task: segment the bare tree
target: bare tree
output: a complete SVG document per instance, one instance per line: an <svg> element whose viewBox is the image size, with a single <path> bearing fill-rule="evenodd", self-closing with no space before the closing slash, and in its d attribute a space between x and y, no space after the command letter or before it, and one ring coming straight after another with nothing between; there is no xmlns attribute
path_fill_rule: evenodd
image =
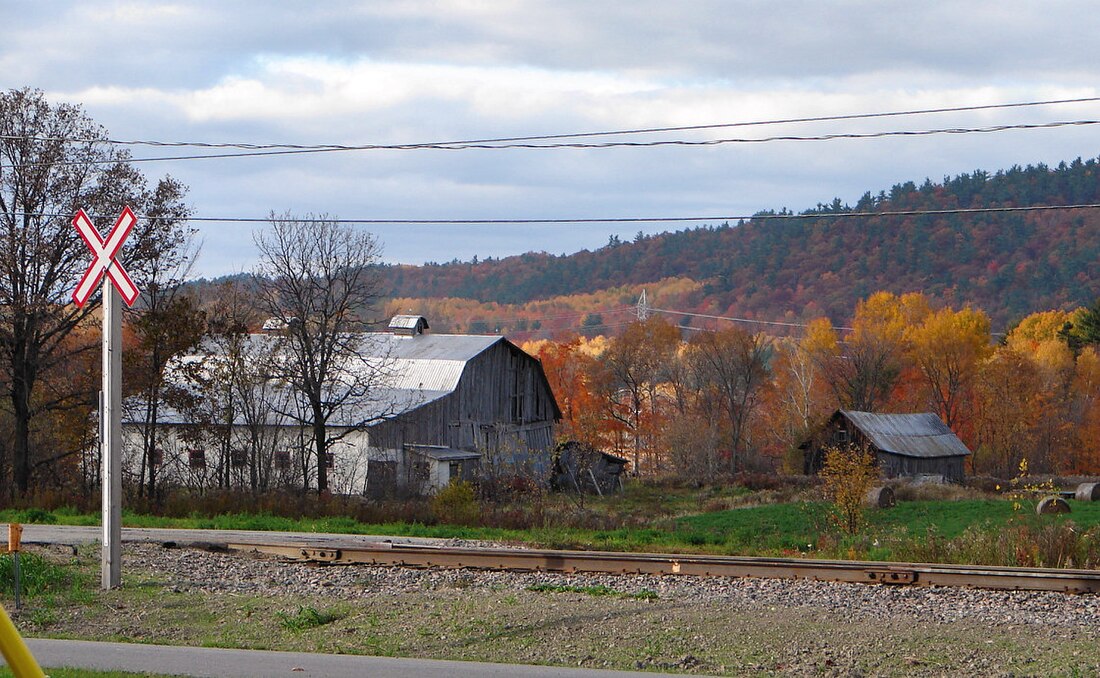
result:
<svg viewBox="0 0 1100 678"><path fill-rule="evenodd" d="M130 326L137 340L138 356L129 360L132 375L140 386L140 414L135 420L139 422L142 445L138 492L156 499L159 412L166 393L176 387L165 382L165 371L172 358L199 344L204 332L205 314L193 297L185 291L184 285L198 250L193 244L195 230L184 224L189 212L176 197L182 190L175 182L163 182L157 189L159 196L144 223L138 225L146 232L139 242L144 251L145 272L141 296L137 304L129 313Z"/></svg>
<svg viewBox="0 0 1100 678"><path fill-rule="evenodd" d="M279 325L278 340L270 365L272 376L287 382L300 397L303 405L300 423L311 430L318 493L328 492L328 457L333 444L382 416L374 391L379 382L385 379L387 366L385 358L369 348L364 316L379 296L377 266L381 248L375 236L341 224L328 217L300 219L289 214L271 215L271 230L254 236L262 259L255 276L259 294L259 308Z"/></svg>
<svg viewBox="0 0 1100 678"><path fill-rule="evenodd" d="M771 341L762 334L754 335L736 327L715 332L699 332L690 342L686 357L702 405L716 408L725 421L730 454L730 471L740 470L744 462L747 425L759 402L761 390L769 378L768 363L771 351Z"/></svg>
<svg viewBox="0 0 1100 678"><path fill-rule="evenodd" d="M67 342L74 329L81 326L99 305L98 296L80 309L70 302L70 294L91 259L86 247L73 233L71 219L77 208L84 208L102 227L110 224L126 203L142 214L157 211L166 214L177 212L182 202L182 187L148 190L143 176L128 163L128 154L106 143L107 132L83 114L78 106L63 104L51 106L39 91L24 89L0 92L0 356L2 377L12 409L13 426L12 467L15 489L24 495L30 487L34 461L45 454L32 448L35 417L70 399L72 394L39 392L41 377L70 359L73 353L94 348L94 344ZM144 242L152 230L146 229L131 236L124 256L128 269L139 281L150 253L157 248Z"/></svg>

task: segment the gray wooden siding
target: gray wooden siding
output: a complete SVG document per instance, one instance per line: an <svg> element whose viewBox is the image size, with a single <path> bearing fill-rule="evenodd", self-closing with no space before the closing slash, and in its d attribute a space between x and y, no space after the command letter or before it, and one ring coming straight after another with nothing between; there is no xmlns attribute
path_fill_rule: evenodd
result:
<svg viewBox="0 0 1100 678"><path fill-rule="evenodd" d="M440 445L460 449L488 452L520 451L539 452L551 449L554 442L554 415L553 398L537 361L505 341L500 341L468 362L455 392L371 428L371 446L387 449L401 449L406 444Z"/></svg>

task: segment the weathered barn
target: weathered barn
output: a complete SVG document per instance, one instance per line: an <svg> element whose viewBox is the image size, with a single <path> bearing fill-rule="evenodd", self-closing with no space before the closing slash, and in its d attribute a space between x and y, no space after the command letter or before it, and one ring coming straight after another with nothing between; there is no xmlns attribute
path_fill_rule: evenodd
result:
<svg viewBox="0 0 1100 678"><path fill-rule="evenodd" d="M452 478L473 479L484 473L527 472L542 478L549 472L556 422L562 417L540 362L503 337L491 335L426 334L427 321L419 316L396 316L387 331L367 334L361 359L380 382L371 387L368 397L334 413L329 422L331 431L344 436L331 449L328 462L334 490L350 494L426 493L446 485ZM265 464L259 474L276 484L299 485L309 476L309 429L286 412L295 409L289 389L264 383L267 399L280 401L262 411L259 421L249 419L246 411L234 415L228 442L223 427L204 426L193 413L163 406L157 418L161 430L156 458L162 479L194 485L257 477L253 464ZM126 425L131 469L140 455L139 421ZM272 353L271 335L251 336L252 351ZM195 363L211 357L201 355L185 359ZM265 447L257 455L257 441ZM360 430L355 422L368 422Z"/></svg>
<svg viewBox="0 0 1100 678"><path fill-rule="evenodd" d="M964 478L965 459L971 453L958 437L934 413L883 414L844 410L837 410L826 424L800 446L804 456L804 471L808 474L818 473L822 467L825 449L831 447L867 447L874 450L877 463L883 475L889 477L939 476L958 483Z"/></svg>
<svg viewBox="0 0 1100 678"><path fill-rule="evenodd" d="M368 427L370 454L368 478L372 475L398 476L397 486L435 488L446 484L456 473L470 478L472 466L480 466L483 473L498 471L501 466L522 467L541 478L548 471L554 439L554 425L562 417L540 362L501 336L425 334L427 322L419 316L397 316L390 326L398 331L381 335L378 350L392 362L393 382L389 385L390 395L381 395L379 400L405 403L400 411ZM369 480L373 492L387 484Z"/></svg>

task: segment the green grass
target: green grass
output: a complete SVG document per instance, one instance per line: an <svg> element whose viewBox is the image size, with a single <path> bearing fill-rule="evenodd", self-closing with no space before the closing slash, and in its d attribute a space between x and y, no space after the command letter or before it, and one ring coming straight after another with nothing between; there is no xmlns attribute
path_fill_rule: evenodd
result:
<svg viewBox="0 0 1100 678"><path fill-rule="evenodd" d="M621 592L604 585L586 586L557 585L549 584L536 584L528 587L527 591L547 593L577 593L592 596L609 596L631 598L641 600L654 600L658 598L657 593L646 588L636 593L627 593Z"/></svg>
<svg viewBox="0 0 1100 678"><path fill-rule="evenodd" d="M332 609L319 611L312 606L304 605L299 605L296 612L275 612L283 628L294 631L301 631L326 625L339 620L347 616L347 610Z"/></svg>
<svg viewBox="0 0 1100 678"><path fill-rule="evenodd" d="M615 509L633 513L650 500L662 507L656 516L640 526L605 530L570 528L546 528L526 530L394 522L367 524L345 517L291 519L267 514L227 514L210 517L172 518L125 513L123 521L126 526L370 534L431 538L456 538L527 543L547 548L787 556L808 553L821 557L843 557L885 559L908 559L930 540L950 541L981 534L997 535L1010 526L1034 531L1071 522L1081 531L1100 527L1100 502L1070 501L1071 515L1035 517L1033 500L1018 503L1007 499L970 499L954 501L909 501L887 510L868 510L868 527L857 537L839 536L828 519L830 505L819 502L780 503L703 513L701 507L716 496L735 496L737 492L713 491L706 497L649 488L624 496L624 506ZM35 510L34 516L47 523L85 524L94 517L67 510L48 512ZM0 521L29 517L29 511L0 511ZM679 514L694 509L695 515ZM5 569L0 565L0 584Z"/></svg>

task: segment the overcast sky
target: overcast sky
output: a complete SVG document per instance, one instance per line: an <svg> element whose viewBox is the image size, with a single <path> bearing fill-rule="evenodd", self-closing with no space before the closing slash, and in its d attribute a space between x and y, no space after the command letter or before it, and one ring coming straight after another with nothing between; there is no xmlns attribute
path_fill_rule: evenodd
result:
<svg viewBox="0 0 1100 678"><path fill-rule="evenodd" d="M39 87L51 100L78 103L116 139L249 143L382 145L782 119L1099 96L1100 68L1096 47L1100 15L1092 2L847 2L521 1L233 2L82 2L6 0L0 8L0 88ZM141 165L151 180L169 173L185 182L197 217L263 217L274 211L358 219L508 219L738 215L785 207L798 211L838 197L847 202L902 181L1100 155L1100 125L968 135L641 148L502 150L379 150L257 158L158 162ZM587 224L583 225L375 226L389 262L417 263L545 251L557 254L601 247L612 233L624 237L688 226L661 224ZM1100 119L1100 103L852 121L792 124L585 140L696 140L927 129ZM253 225L204 223L197 275L214 276L253 269ZM191 154L201 150L137 148L134 157Z"/></svg>

